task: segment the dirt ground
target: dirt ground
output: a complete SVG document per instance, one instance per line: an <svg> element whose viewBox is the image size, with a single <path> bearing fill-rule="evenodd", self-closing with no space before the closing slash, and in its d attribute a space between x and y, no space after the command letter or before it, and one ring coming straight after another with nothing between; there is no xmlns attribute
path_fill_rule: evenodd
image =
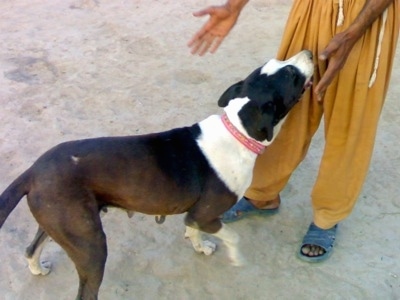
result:
<svg viewBox="0 0 400 300"><path fill-rule="evenodd" d="M194 123L220 111L215 102L226 88L275 55L291 1L252 0L246 7L237 26L216 54L201 58L190 55L186 43L205 20L192 17L191 13L217 1L208 0L167 1L113 0L84 1L64 0L1 0L0 5L0 32L2 43L0 50L0 191L4 188L42 153L55 144L68 140L102 136L126 135L159 131ZM323 144L323 136L318 132L307 157L294 174L282 195L283 200L281 212L274 217L248 219L231 225L241 235L241 248L248 262L245 267L237 268L230 266L223 246L212 257L196 254L187 240L183 239L184 228L181 215L168 217L163 225L156 225L153 217L137 214L130 220L123 211L112 210L102 219L108 239L109 254L99 299L400 299L400 244L399 239L400 217L400 156L399 152L400 118L400 63L397 58L386 105L383 111L373 159L365 186L352 215L340 225L334 254L327 262L313 265L296 259L299 244L311 220L310 192L316 175ZM75 268L63 250L52 241L44 251L43 259L53 262L52 272L47 276L30 275L24 255L25 248L34 236L36 225L24 199L10 216L0 232L0 299L74 299L78 282Z"/></svg>

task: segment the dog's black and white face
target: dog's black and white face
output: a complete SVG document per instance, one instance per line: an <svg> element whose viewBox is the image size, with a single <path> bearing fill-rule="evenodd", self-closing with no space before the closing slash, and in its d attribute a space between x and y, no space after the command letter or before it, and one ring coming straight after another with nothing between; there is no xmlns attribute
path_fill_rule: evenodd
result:
<svg viewBox="0 0 400 300"><path fill-rule="evenodd" d="M224 107L230 119L238 117L240 123L235 126L241 125L250 137L261 142L266 142L270 143L277 134L277 129L288 113L300 99L303 93L311 84L311 80L314 69L311 51L305 50L285 61L280 61L273 59L268 62L263 66L257 69L244 80L233 85L225 91L218 101L219 106Z"/></svg>

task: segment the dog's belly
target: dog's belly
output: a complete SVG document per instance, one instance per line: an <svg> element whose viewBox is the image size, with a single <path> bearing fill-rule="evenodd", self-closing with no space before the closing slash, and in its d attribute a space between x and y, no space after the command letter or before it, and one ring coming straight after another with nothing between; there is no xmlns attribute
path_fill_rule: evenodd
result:
<svg viewBox="0 0 400 300"><path fill-rule="evenodd" d="M157 172L148 169L147 171L139 174L126 173L127 176L109 178L108 175L89 179L90 183L88 187L95 195L100 206L107 205L118 207L131 211L141 212L147 214L162 215L179 214L188 210L196 201L199 197L201 191L200 187L196 187L193 183L183 187L178 185L172 180Z"/></svg>

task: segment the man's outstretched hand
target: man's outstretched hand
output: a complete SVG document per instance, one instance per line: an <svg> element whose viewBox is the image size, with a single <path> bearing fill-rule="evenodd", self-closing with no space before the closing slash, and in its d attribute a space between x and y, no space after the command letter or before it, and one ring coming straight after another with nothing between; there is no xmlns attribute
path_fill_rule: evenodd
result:
<svg viewBox="0 0 400 300"><path fill-rule="evenodd" d="M197 33L192 38L188 43L188 47L191 47L191 54L197 54L201 56L208 52L213 53L216 51L224 39L235 25L240 13L240 10L233 10L228 4L220 6L211 6L192 14L196 17L200 17L209 15L209 19Z"/></svg>

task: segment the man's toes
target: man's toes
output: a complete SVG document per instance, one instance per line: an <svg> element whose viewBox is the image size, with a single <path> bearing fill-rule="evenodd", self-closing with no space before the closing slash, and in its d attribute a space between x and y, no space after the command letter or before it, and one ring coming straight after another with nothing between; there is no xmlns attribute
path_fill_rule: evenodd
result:
<svg viewBox="0 0 400 300"><path fill-rule="evenodd" d="M310 257L319 256L323 255L325 252L326 251L322 248L316 245L304 245L301 250L303 252L301 253Z"/></svg>
<svg viewBox="0 0 400 300"><path fill-rule="evenodd" d="M311 245L304 245L301 250L302 252L302 254L307 255L309 255L310 251L311 251L310 246Z"/></svg>
<svg viewBox="0 0 400 300"><path fill-rule="evenodd" d="M311 245L311 250L309 256L319 256L324 254L325 252L325 250L319 246L313 245Z"/></svg>
<svg viewBox="0 0 400 300"><path fill-rule="evenodd" d="M325 254L325 250L323 248L319 247L317 247L318 249L318 255L320 256L324 254Z"/></svg>

